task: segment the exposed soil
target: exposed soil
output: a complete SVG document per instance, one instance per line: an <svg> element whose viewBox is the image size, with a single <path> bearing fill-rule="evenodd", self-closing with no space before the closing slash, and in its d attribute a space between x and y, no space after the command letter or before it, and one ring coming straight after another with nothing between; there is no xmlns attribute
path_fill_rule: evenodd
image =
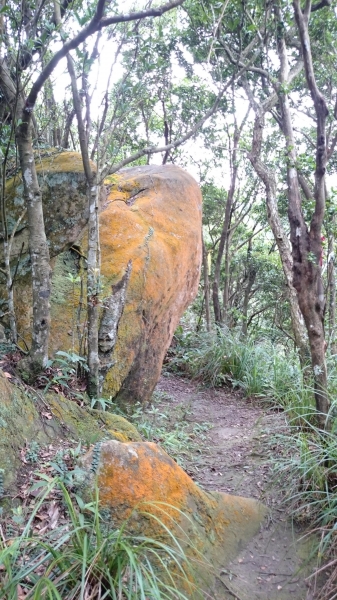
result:
<svg viewBox="0 0 337 600"><path fill-rule="evenodd" d="M184 466L191 477L207 491L213 490L259 499L270 508L269 515L260 532L222 572L214 591L214 600L297 600L313 600L314 592L306 579L313 569L310 556L314 540L308 538L289 518L281 505L281 499L275 483L272 479L271 456L273 451L269 441L275 431L287 427L282 413L269 412L262 406L245 398L238 392L226 389L211 389L199 386L196 382L170 375L162 377L156 389L166 397L160 403L160 408L167 409L170 402L170 419L175 414L177 420L182 419L191 423L208 423L212 425L197 439L198 451L184 461Z"/></svg>

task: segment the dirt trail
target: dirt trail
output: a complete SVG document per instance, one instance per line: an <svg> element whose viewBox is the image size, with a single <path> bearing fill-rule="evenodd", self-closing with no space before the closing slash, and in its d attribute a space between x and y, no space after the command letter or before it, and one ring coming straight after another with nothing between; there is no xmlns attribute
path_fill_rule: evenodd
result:
<svg viewBox="0 0 337 600"><path fill-rule="evenodd" d="M214 600L312 600L313 596L305 579L312 569L307 564L313 542L300 540L304 533L297 529L286 516L280 504L275 486L271 487L271 446L266 443L272 431L285 426L283 414L268 413L257 404L243 398L241 394L225 389L208 389L188 380L169 375L161 378L156 390L166 393L171 398L162 402L163 409L168 402L178 410L172 411L179 418L192 423L209 423L213 426L200 436L198 454L187 461L187 470L190 476L206 490L215 490L259 499L270 508L269 516L260 532L223 571L214 591Z"/></svg>

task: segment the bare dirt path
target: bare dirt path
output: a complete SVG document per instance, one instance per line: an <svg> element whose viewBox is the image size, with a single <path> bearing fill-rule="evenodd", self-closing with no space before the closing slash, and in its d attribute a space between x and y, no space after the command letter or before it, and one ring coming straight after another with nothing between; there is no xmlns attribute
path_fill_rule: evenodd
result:
<svg viewBox="0 0 337 600"><path fill-rule="evenodd" d="M192 478L206 490L215 490L259 499L270 508L269 516L258 534L222 572L214 592L214 600L312 600L314 596L305 579L312 569L308 562L313 542L303 537L304 532L298 530L284 513L277 490L272 484L271 461L273 450L269 442L272 433L285 427L284 416L280 413L269 413L257 403L243 398L241 393L226 389L213 389L201 387L195 382L171 375L162 377L156 388L160 407L164 410L170 404L170 417L201 425L209 423L210 427L201 428L196 440L197 451L184 460L184 467Z"/></svg>

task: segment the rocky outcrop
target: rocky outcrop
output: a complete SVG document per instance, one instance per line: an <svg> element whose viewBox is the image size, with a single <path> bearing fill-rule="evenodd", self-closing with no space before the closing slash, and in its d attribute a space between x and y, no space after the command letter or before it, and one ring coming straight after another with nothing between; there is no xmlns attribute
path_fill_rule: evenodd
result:
<svg viewBox="0 0 337 600"><path fill-rule="evenodd" d="M70 247L82 233L88 221L88 203L86 193L86 182L82 163L81 154L74 152L60 152L52 149L40 157L36 157L36 165L40 187L42 192L45 228L48 240L50 256L55 257ZM18 331L29 346L31 334L32 300L30 270L30 258L28 249L29 235L21 173L20 172L6 182L6 218L9 237L15 232L12 242L11 253L12 270L15 274L14 293ZM7 309L7 293L4 285L0 285L0 311L5 315L3 324L7 325L6 319ZM0 226L0 264L3 264L3 246L1 239L3 230ZM97 169L92 162L92 169Z"/></svg>
<svg viewBox="0 0 337 600"><path fill-rule="evenodd" d="M82 441L89 444L104 439L116 439L120 441L140 441L141 437L134 426L121 416L83 407L59 394L50 393L45 396L31 388L27 389L11 384L0 369L0 473L5 489L14 485L18 471L22 465L20 451L26 447L33 441L43 446L51 443L51 441L69 438Z"/></svg>
<svg viewBox="0 0 337 600"><path fill-rule="evenodd" d="M127 521L127 529L132 533L138 533L156 539L165 539L168 530L177 539L184 549L189 564L196 566L195 583L209 591L217 573L249 540L258 530L267 510L255 500L215 492L207 493L200 489L191 479L160 447L152 443L130 443L122 444L116 441L98 443L83 459L86 475L86 484L91 481L92 489L98 484L101 505L109 510L112 521L117 524Z"/></svg>
<svg viewBox="0 0 337 600"><path fill-rule="evenodd" d="M43 200L44 218L50 253L51 257L58 255L73 243L81 234L88 220L88 214L86 190L86 183L81 156L76 152L59 152L51 150L43 158L36 157L36 167ZM21 256L20 273L24 273L29 268L28 249L28 227L23 194L23 186L21 174L19 173L6 182L6 212L8 231L9 236L16 227L12 250L12 260L16 261ZM1 259L2 246L0 243L0 261ZM92 169L97 170L93 162Z"/></svg>
<svg viewBox="0 0 337 600"><path fill-rule="evenodd" d="M101 215L101 240L102 274L106 281L111 308L107 309L109 326L100 331L100 358L102 365L110 363L103 389L106 394L116 396L122 402L144 401L150 397L159 377L164 356L183 312L195 297L198 289L202 251L201 236L201 195L198 185L185 171L173 165L127 168L111 180L107 204ZM120 292L125 289L124 297Z"/></svg>

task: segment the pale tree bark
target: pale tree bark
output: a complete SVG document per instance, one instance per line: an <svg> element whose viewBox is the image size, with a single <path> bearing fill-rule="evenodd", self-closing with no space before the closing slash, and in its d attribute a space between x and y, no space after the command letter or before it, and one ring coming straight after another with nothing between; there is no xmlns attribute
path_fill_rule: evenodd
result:
<svg viewBox="0 0 337 600"><path fill-rule="evenodd" d="M250 297L255 280L256 279L257 271L252 261L252 238L250 238L248 243L247 256L246 278L247 282L245 287L242 311L242 316L243 318L241 332L242 337L246 337L248 332L248 309Z"/></svg>
<svg viewBox="0 0 337 600"><path fill-rule="evenodd" d="M332 230L329 235L328 254L327 260L328 282L329 304L329 316L328 320L329 324L329 341L330 351L333 356L337 354L336 325L336 288L335 265L335 240L334 231L336 220L334 214L332 221Z"/></svg>
<svg viewBox="0 0 337 600"><path fill-rule="evenodd" d="M297 293L300 308L304 318L308 334L315 391L315 397L319 426L324 427L328 426L328 415L330 404L327 391L327 370L325 356L325 344L324 321L325 298L320 263L322 252L322 226L325 209L325 174L327 159L326 133L325 129L328 112L325 100L317 87L312 62L310 38L308 30L311 2L308 0L302 13L299 0L294 0L295 17L300 39L306 79L314 104L317 122L317 134L315 184L314 194L315 202L314 212L308 228L302 212L300 186L296 165L297 155L287 89L289 70L286 46L282 32L282 27L278 27L277 47L280 61L279 90L278 94L282 113L282 126L287 146L287 166L288 212L293 261L293 283ZM282 24L279 9L275 6L275 12L278 23Z"/></svg>
<svg viewBox="0 0 337 600"><path fill-rule="evenodd" d="M228 258L228 239L232 214L234 197L235 193L239 166L238 158L239 144L240 138L245 124L247 120L250 107L239 126L238 126L234 111L234 127L233 144L230 153L230 184L227 196L224 218L217 253L215 264L212 288L212 293L215 323L221 326L224 322L224 317L223 310L220 303L220 286L221 268L223 259L223 255L227 244L227 260ZM226 275L228 276L228 259L227 262L227 271Z"/></svg>
<svg viewBox="0 0 337 600"><path fill-rule="evenodd" d="M225 323L229 326L230 319L229 315L230 305L229 307L230 291L230 266L231 262L230 251L231 234L232 233L228 232L225 245L224 254L223 268L224 274L223 299L223 318Z"/></svg>
<svg viewBox="0 0 337 600"><path fill-rule="evenodd" d="M88 333L88 366L89 370L88 387L88 393L91 398L99 398L99 369L98 336L99 299L100 277L99 252L99 235L98 208L99 185L97 185L96 176L91 167L89 155L87 134L85 128L82 113L82 106L80 96L78 91L75 72L72 57L68 53L67 58L68 71L71 81L74 108L77 120L78 130L83 166L87 182L87 188L89 215L88 224L87 295Z"/></svg>
<svg viewBox="0 0 337 600"><path fill-rule="evenodd" d="M279 251L287 288L287 297L289 304L292 329L296 346L298 349L301 364L303 368L307 364L309 353L307 337L302 314L298 302L296 289L293 284L293 262L290 242L282 224L278 209L277 198L277 187L275 175L263 162L261 158L261 152L265 122L265 115L267 111L271 110L277 102L277 95L273 94L261 105L257 104L250 89L249 85L245 81L244 85L247 95L255 112L255 116L252 145L248 157L254 169L264 185L266 194L267 218ZM300 71L302 67L302 63L298 63L288 78L288 84Z"/></svg>
<svg viewBox="0 0 337 600"><path fill-rule="evenodd" d="M211 330L211 325L210 302L210 291L209 272L208 259L209 255L202 235L203 255L203 267L204 289L205 308L206 324L206 328L209 333Z"/></svg>
<svg viewBox="0 0 337 600"><path fill-rule="evenodd" d="M36 173L31 131L31 110L24 102L22 90L16 88L9 74L4 58L0 62L0 82L1 88L12 111L13 118L20 123L16 130L16 136L24 189L24 194L26 202L29 233L29 246L31 262L33 301L33 311L32 342L29 357L23 359L19 365L20 370L24 377L28 378L41 370L46 364L48 357L48 345L50 325L50 307L51 273L49 261L49 251L45 233L42 203L42 197Z"/></svg>

